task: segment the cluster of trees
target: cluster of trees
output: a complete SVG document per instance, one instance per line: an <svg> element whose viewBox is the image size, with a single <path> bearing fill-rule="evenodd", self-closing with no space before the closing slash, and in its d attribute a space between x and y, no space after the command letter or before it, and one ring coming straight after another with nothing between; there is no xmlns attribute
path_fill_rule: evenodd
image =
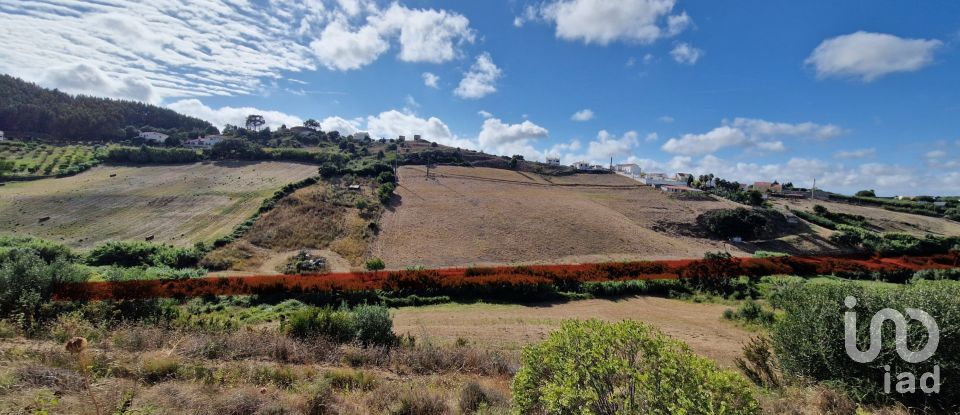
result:
<svg viewBox="0 0 960 415"><path fill-rule="evenodd" d="M57 90L50 90L8 75L0 75L0 130L25 134L47 136L60 139L72 139L116 141L129 138L128 126L151 126L161 129L175 129L181 131L206 131L211 125L207 122L196 118L185 116L169 109L138 102L67 94Z"/></svg>

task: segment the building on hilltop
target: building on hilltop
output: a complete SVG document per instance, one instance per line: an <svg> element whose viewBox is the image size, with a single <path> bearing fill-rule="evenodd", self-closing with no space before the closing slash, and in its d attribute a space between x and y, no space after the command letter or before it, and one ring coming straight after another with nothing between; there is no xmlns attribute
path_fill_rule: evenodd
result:
<svg viewBox="0 0 960 415"><path fill-rule="evenodd" d="M632 177L637 177L641 175L642 171L639 165L632 163L628 163L624 164L618 164L614 166L614 170L619 173L623 173Z"/></svg>
<svg viewBox="0 0 960 415"><path fill-rule="evenodd" d="M141 132L138 137L146 141L158 144L164 144L169 135L157 132Z"/></svg>
<svg viewBox="0 0 960 415"><path fill-rule="evenodd" d="M546 160L546 164L548 165L555 166L559 166L560 164L560 159L555 157L547 157Z"/></svg>

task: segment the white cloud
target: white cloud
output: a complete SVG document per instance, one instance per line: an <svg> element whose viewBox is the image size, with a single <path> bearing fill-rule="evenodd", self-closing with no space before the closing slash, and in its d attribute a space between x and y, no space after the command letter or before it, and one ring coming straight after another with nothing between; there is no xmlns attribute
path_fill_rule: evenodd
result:
<svg viewBox="0 0 960 415"><path fill-rule="evenodd" d="M440 63L455 59L458 55L457 45L465 43L473 43L475 36L473 31L469 26L469 20L462 15L443 10L425 9L409 9L394 2L382 15L375 16L370 18L383 34L399 34L400 52L398 56L400 60L408 62L419 62Z"/></svg>
<svg viewBox="0 0 960 415"><path fill-rule="evenodd" d="M479 112L478 110L478 115L479 115L484 118L490 118L494 115L493 114L489 112L484 110L480 110Z"/></svg>
<svg viewBox="0 0 960 415"><path fill-rule="evenodd" d="M590 109L584 109L574 113L571 117L571 120L579 122L583 122L588 121L594 118L594 112Z"/></svg>
<svg viewBox="0 0 960 415"><path fill-rule="evenodd" d="M289 127L303 124L303 119L297 116L277 111L260 109L252 107L234 107L226 106L218 109L214 109L204 104L199 99L185 99L171 103L166 107L178 112L205 120L221 128L226 124L244 126L247 116L253 114L263 115L267 127L275 129L284 124Z"/></svg>
<svg viewBox="0 0 960 415"><path fill-rule="evenodd" d="M625 65L625 66L630 67L636 66L635 65L638 59L635 57L629 57L626 62Z"/></svg>
<svg viewBox="0 0 960 415"><path fill-rule="evenodd" d="M155 103L159 102L159 98L152 84L145 78L138 76L124 77L120 79L108 76L97 67L87 63L49 69L44 76L43 84L53 88L57 88L70 93L100 96L141 101Z"/></svg>
<svg viewBox="0 0 960 415"><path fill-rule="evenodd" d="M439 9L410 9L395 2L383 8L369 0L318 1L271 0L264 3L241 0L158 0L146 2L49 0L41 2L25 1L0 3L0 45L0 70L39 84L72 92L159 102L167 98L259 93L290 73L313 70L320 66L335 70L352 70L368 65L389 50L392 43L399 44L398 60L409 62L445 62L459 57L462 45L474 42L476 35L463 15ZM80 73L90 83L79 83L73 73Z"/></svg>
<svg viewBox="0 0 960 415"><path fill-rule="evenodd" d="M933 63L934 53L943 43L939 40L902 38L887 34L859 31L854 33L831 38L823 41L804 62L814 67L819 77L843 77L858 78L866 83L892 73L916 71Z"/></svg>
<svg viewBox="0 0 960 415"><path fill-rule="evenodd" d="M506 144L511 144L521 142L527 142L545 137L549 134L548 130L528 120L526 120L518 124L507 124L496 118L489 118L484 121L478 137L479 144L485 148L494 148Z"/></svg>
<svg viewBox="0 0 960 415"><path fill-rule="evenodd" d="M840 127L830 124L824 125L808 122L795 124L772 122L760 119L736 118L732 121L723 120L722 125L706 133L698 134L685 134L679 137L670 139L661 147L664 151L675 154L692 155L710 154L722 149L732 147L746 147L762 152L783 151L787 148L782 141L773 139L779 137L789 137L810 138L822 140L836 137L844 132Z"/></svg>
<svg viewBox="0 0 960 415"><path fill-rule="evenodd" d="M936 159L945 157L947 154L945 151L941 150L933 150L926 153L925 157L929 159Z"/></svg>
<svg viewBox="0 0 960 415"><path fill-rule="evenodd" d="M638 133L634 131L629 131L619 138L610 134L605 129L598 132L597 139L588 143L586 157L591 160L603 160L612 157L619 159L630 155L635 147L639 144L638 137Z"/></svg>
<svg viewBox="0 0 960 415"><path fill-rule="evenodd" d="M703 50L694 47L688 43L682 42L675 45L675 47L671 50L670 54L675 61L682 64L690 65L694 65L704 54Z"/></svg>
<svg viewBox="0 0 960 415"><path fill-rule="evenodd" d="M335 116L324 118L320 123L323 131L337 131L342 135L350 135L360 130L360 126L363 120L364 119L356 119L350 120Z"/></svg>
<svg viewBox="0 0 960 415"><path fill-rule="evenodd" d="M876 153L876 149L872 148L866 148L862 149L850 150L839 151L833 154L834 157L840 159L856 159L869 158L874 157Z"/></svg>
<svg viewBox="0 0 960 415"><path fill-rule="evenodd" d="M389 43L382 37L380 32L373 26L365 26L355 32L350 30L348 24L345 20L339 19L327 25L321 33L319 38L311 42L310 46L322 65L330 69L344 71L358 69L371 63L389 48Z"/></svg>
<svg viewBox="0 0 960 415"><path fill-rule="evenodd" d="M488 53L483 53L477 57L476 61L465 75L453 93L461 98L470 99L478 99L497 91L496 90L495 82L503 75L501 69L496 66Z"/></svg>
<svg viewBox="0 0 960 415"><path fill-rule="evenodd" d="M645 137L645 141L648 142L653 142L658 141L659 137L658 133L654 132L650 132L652 133L648 133Z"/></svg>
<svg viewBox="0 0 960 415"><path fill-rule="evenodd" d="M437 89L438 87L439 76L429 72L423 72L422 76L425 86Z"/></svg>
<svg viewBox="0 0 960 415"><path fill-rule="evenodd" d="M748 142L746 135L739 129L728 126L721 126L703 134L686 134L678 138L671 138L663 144L662 149L668 153L695 155L696 154L706 154L715 152L723 148L742 145Z"/></svg>
<svg viewBox="0 0 960 415"><path fill-rule="evenodd" d="M656 58L653 54L649 53L648 53L644 55L643 60L644 63L647 64L653 63L656 59Z"/></svg>
<svg viewBox="0 0 960 415"><path fill-rule="evenodd" d="M593 43L604 45L617 41L648 44L664 37L674 36L688 27L692 21L686 13L672 14L676 0L554 0L544 5L539 11L540 18L556 24L556 36L566 40L579 40L589 44Z"/></svg>
<svg viewBox="0 0 960 415"><path fill-rule="evenodd" d="M658 120L664 123L672 123L676 120L674 118L670 116L665 115L660 117L659 116Z"/></svg>

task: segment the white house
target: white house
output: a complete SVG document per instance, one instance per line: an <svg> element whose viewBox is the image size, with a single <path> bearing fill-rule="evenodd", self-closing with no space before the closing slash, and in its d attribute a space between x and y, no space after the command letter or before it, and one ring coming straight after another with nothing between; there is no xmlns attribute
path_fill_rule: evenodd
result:
<svg viewBox="0 0 960 415"><path fill-rule="evenodd" d="M618 164L614 166L615 171L621 173L631 176L638 176L641 174L641 170L640 166L634 163L628 163L626 164Z"/></svg>
<svg viewBox="0 0 960 415"><path fill-rule="evenodd" d="M3 131L0 131L0 141L4 141L5 140L5 136Z"/></svg>
<svg viewBox="0 0 960 415"><path fill-rule="evenodd" d="M138 137L145 141L152 142L158 144L164 144L166 140L169 136L165 134L156 132L141 132Z"/></svg>
<svg viewBox="0 0 960 415"><path fill-rule="evenodd" d="M186 147L190 148L211 149L215 145L228 137L220 135L208 135L208 136L190 140L185 141L183 144Z"/></svg>
<svg viewBox="0 0 960 415"><path fill-rule="evenodd" d="M582 161L577 161L572 164L572 168L573 167L578 170L590 170L591 168L590 164L588 162Z"/></svg>
<svg viewBox="0 0 960 415"><path fill-rule="evenodd" d="M668 193L695 193L702 192L701 190L692 188L685 185L681 186L671 185L664 185L659 187L663 192Z"/></svg>
<svg viewBox="0 0 960 415"><path fill-rule="evenodd" d="M642 184L659 188L662 186L686 186L686 182L681 182L667 177L665 173L645 173L638 181Z"/></svg>
<svg viewBox="0 0 960 415"><path fill-rule="evenodd" d="M546 164L548 165L555 166L559 166L560 164L560 159L555 157L547 157L546 160Z"/></svg>

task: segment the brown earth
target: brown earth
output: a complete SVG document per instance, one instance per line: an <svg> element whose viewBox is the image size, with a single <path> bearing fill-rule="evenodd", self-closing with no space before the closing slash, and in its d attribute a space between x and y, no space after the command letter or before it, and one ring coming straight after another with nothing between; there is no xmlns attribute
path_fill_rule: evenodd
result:
<svg viewBox="0 0 960 415"><path fill-rule="evenodd" d="M444 166L431 170L431 179L426 179L423 166L400 167L399 201L382 217L380 234L372 249L372 254L383 258L390 269L421 265L429 267L512 263L568 263L639 259L664 259L701 257L705 252L723 250L743 255L747 252L723 242L691 236L682 229L694 223L697 216L712 209L737 207L734 203L724 200L690 201L676 199L650 187L644 187L626 177L615 175L580 175L553 177L506 170Z"/></svg>
<svg viewBox="0 0 960 415"><path fill-rule="evenodd" d="M815 205L822 205L832 212L864 216L871 225L875 226L877 231L886 232L904 232L919 236L928 234L953 236L960 235L960 222L939 218L892 211L877 207L856 205L844 203L819 200L784 200L776 199L772 202L779 208L812 212Z"/></svg>
<svg viewBox="0 0 960 415"><path fill-rule="evenodd" d="M122 166L101 166L72 177L9 183L0 188L0 232L37 236L80 248L87 248L106 240L141 240L153 234L153 242L187 246L199 241L210 241L230 232L232 228L249 217L265 198L284 185L316 174L316 166L281 162L218 162L175 165L132 167Z"/></svg>
<svg viewBox="0 0 960 415"><path fill-rule="evenodd" d="M450 344L460 337L480 346L511 350L539 341L558 327L563 320L595 318L608 321L637 320L656 326L666 334L688 344L695 353L715 360L727 368L733 366L734 359L742 355L742 346L753 334L723 319L722 314L727 306L715 304L703 304L653 297L636 297L618 301L602 300L585 300L566 303L525 306L517 305L461 304L401 308L394 311L394 331L399 334L411 334L421 341L434 341Z"/></svg>

